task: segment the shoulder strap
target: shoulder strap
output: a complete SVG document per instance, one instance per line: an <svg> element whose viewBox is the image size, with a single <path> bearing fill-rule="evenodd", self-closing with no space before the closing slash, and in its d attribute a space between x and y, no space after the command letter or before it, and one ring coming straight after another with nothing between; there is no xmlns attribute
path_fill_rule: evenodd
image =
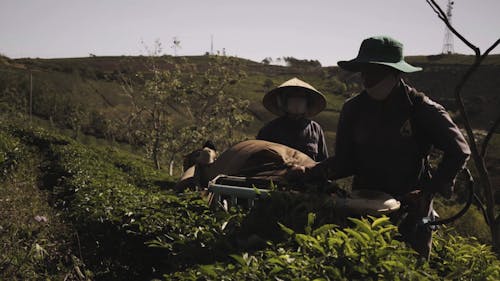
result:
<svg viewBox="0 0 500 281"><path fill-rule="evenodd" d="M404 88L407 95L410 106L409 119L412 129L413 130L419 144L420 146L420 143L421 139L419 135L419 129L417 125L418 124L417 119L417 111L420 106L423 105L426 97L423 93L417 91L406 84L403 83Z"/></svg>

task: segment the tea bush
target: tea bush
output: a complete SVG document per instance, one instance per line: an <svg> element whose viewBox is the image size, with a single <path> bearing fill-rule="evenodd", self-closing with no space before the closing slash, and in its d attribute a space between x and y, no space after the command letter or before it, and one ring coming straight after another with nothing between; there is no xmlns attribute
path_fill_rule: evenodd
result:
<svg viewBox="0 0 500 281"><path fill-rule="evenodd" d="M22 144L19 138L12 136L9 131L0 122L0 163L2 173L0 179L0 280L85 280L93 274L85 268L76 254L76 249L72 249L73 230L63 222L58 212L54 210L47 200L47 193L39 188L39 178L40 172L37 168L40 160L36 150Z"/></svg>
<svg viewBox="0 0 500 281"><path fill-rule="evenodd" d="M270 245L269 249L262 250L251 254L231 255L233 262L202 265L185 271L163 276L165 280L335 280L500 280L500 263L489 247L478 243L473 239L452 236L447 233L438 234L434 242L434 250L430 262L422 261L416 252L406 247L404 243L397 240L397 228L389 222L388 217L361 219L349 219L354 223L354 227L341 229L334 225L327 224L313 230L310 228L315 214L310 214L306 233L298 233L281 224L281 229L291 237L290 241Z"/></svg>
<svg viewBox="0 0 500 281"><path fill-rule="evenodd" d="M77 233L73 248L80 251L85 265L97 280L141 280L163 276L167 280L443 280L500 280L500 263L489 247L481 244L471 238L464 238L447 231L440 231L434 240L434 249L429 262L421 261L417 254L398 239L397 230L386 217L378 218L350 219L346 227L342 228L332 224L344 225L345 221L339 221L331 201L324 195L273 192L271 198L259 201L249 213L234 208L228 213L210 210L198 193L176 194L158 187L158 182L171 180L140 159L114 149L84 146L73 140L44 130L7 126L0 133L0 150L2 170L16 164L25 147L40 154L40 181L50 194L50 200Z"/></svg>
<svg viewBox="0 0 500 281"><path fill-rule="evenodd" d="M234 262L225 264L221 263L206 265L187 271L164 276L166 280L381 280L408 280L421 278L429 276L422 268L417 268L418 255L413 251L406 248L403 243L394 239L396 227L390 224L386 217L376 219L372 218L363 220L351 219L356 227L341 229L334 225L327 224L313 230L309 228L314 220L312 212L309 216L307 231L303 233L298 233L281 224L282 230L290 236L290 241L274 245L269 249L256 252L252 254L232 255Z"/></svg>
<svg viewBox="0 0 500 281"><path fill-rule="evenodd" d="M128 178L131 183L138 187L147 188L170 188L174 186L176 182L172 177L168 176L163 171L163 173L156 169L152 169L150 163L145 161L143 158L133 157L131 155L112 148L105 149L101 148L96 148L99 154L103 155L103 160L107 162L113 163L113 165L124 173Z"/></svg>
<svg viewBox="0 0 500 281"><path fill-rule="evenodd" d="M129 278L151 274L157 267L168 268L178 268L180 264L192 263L211 255L200 255L198 253L214 251L212 247L224 234L221 228L225 213L216 214L209 210L207 205L198 194L192 193L177 195L170 191L160 191L154 188L147 189L159 175L154 170L138 161L125 159L123 155L111 161L115 152L105 153L101 150L92 149L85 147L70 139L40 130L10 128L13 134L17 136L27 145L34 145L44 154L43 179L45 186L52 191L52 199L56 207L64 211L66 217L78 231L82 250L86 259L94 270L97 278ZM147 185L139 187L133 183L144 179L150 179ZM151 243L151 247L145 243L157 237L156 243Z"/></svg>
<svg viewBox="0 0 500 281"><path fill-rule="evenodd" d="M0 180L3 180L18 164L22 156L21 144L17 139L13 137L2 132L0 132Z"/></svg>
<svg viewBox="0 0 500 281"><path fill-rule="evenodd" d="M442 235L438 235L433 242L433 252L430 261L431 266L435 269L440 277L447 280L500 280L500 262L492 251L490 246L479 243L476 238L472 237L466 238L448 232Z"/></svg>

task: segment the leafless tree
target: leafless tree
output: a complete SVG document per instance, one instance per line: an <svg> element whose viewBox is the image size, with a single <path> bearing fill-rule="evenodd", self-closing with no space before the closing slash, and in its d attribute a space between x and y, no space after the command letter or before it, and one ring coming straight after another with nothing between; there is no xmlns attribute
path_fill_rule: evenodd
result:
<svg viewBox="0 0 500 281"><path fill-rule="evenodd" d="M486 198L486 214L492 237L493 246L498 253L500 250L500 214L498 217L495 210L494 190L485 163L485 158L489 141L496 130L500 123L500 115L496 120L488 131L486 136L482 141L482 145L475 140L470 120L466 111L462 96L462 91L463 87L490 52L500 44L500 38L495 41L483 54L480 49L469 41L453 27L442 8L437 4L435 0L425 0L437 15L445 24L454 35L455 35L475 53L475 59L473 63L468 69L455 87L455 100L459 109L466 131L471 150L474 163L479 175L479 183L484 189L484 194ZM478 149L481 145L481 150Z"/></svg>

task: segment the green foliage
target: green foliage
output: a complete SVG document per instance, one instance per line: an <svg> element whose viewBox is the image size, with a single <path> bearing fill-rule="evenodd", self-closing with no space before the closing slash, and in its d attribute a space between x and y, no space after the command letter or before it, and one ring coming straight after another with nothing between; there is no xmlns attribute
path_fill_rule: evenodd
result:
<svg viewBox="0 0 500 281"><path fill-rule="evenodd" d="M21 112L27 112L25 106L28 100L29 86L29 81L27 75L23 75L16 71L12 71L9 69L4 69L0 66L0 110L7 113L11 114L15 114Z"/></svg>
<svg viewBox="0 0 500 281"><path fill-rule="evenodd" d="M345 94L347 90L347 85L339 80L338 77L335 76L327 80L326 87L330 88L330 91L336 94Z"/></svg>
<svg viewBox="0 0 500 281"><path fill-rule="evenodd" d="M473 236L483 243L491 243L491 236L489 228L486 223L482 212L478 208L473 205L463 216L449 225L452 227L454 232L459 235L465 237L469 237ZM441 217L446 218L458 213L462 208L464 203L458 204L454 201L446 201L437 199L434 203L434 207L438 212Z"/></svg>
<svg viewBox="0 0 500 281"><path fill-rule="evenodd" d="M166 157L170 161L199 147L200 144L209 139L224 147L242 138L235 131L246 126L251 119L250 115L246 112L249 105L248 101L229 94L229 89L245 77L245 73L240 70L240 64L238 60L228 57L210 57L203 69L198 69L195 64L190 63L186 60L176 61L172 58L161 56L161 46L158 42L154 49L147 58L146 71L133 74L133 78L123 76L123 83L126 94L130 97L134 108L127 119L126 125L136 143L143 143L158 169L160 166L160 158Z"/></svg>
<svg viewBox="0 0 500 281"><path fill-rule="evenodd" d="M134 157L128 153L112 148L102 148L96 147L96 151L100 154L104 161L111 163L125 174L127 178L127 181L138 187L152 189L160 187L161 188L169 188L175 186L176 180L169 176L153 168L151 163L147 162L142 158L138 157Z"/></svg>
<svg viewBox="0 0 500 281"><path fill-rule="evenodd" d="M20 141L2 132L0 132L0 180L3 180L18 164L22 156L22 152Z"/></svg>
<svg viewBox="0 0 500 281"><path fill-rule="evenodd" d="M84 280L92 275L76 256L76 252L71 249L72 238L73 234L68 225L64 224L59 214L52 208L47 200L47 194L38 187L39 166L40 156L28 147L23 146L17 138L10 135L0 127L2 131L0 135L0 153L3 157L3 166L10 162L7 169L2 170L4 177L0 178L0 280L61 280L66 278L72 280Z"/></svg>
<svg viewBox="0 0 500 281"><path fill-rule="evenodd" d="M207 255L196 255L201 252L210 253L216 241L223 240L222 220L229 215L224 213L216 214L209 210L207 204L195 192L178 196L169 191L160 191L152 186L159 175L151 166L147 166L141 161L128 158L115 151L104 151L83 146L70 139L41 130L11 128L12 134L17 136L25 145L33 146L43 153L44 158L41 166L44 173L41 177L45 187L51 191L51 196L55 206L64 212L65 218L72 222L79 234L79 240L84 257L98 278L123 278L126 271L129 276L141 276L152 274L153 267L176 268L180 265L192 263L200 259L205 259ZM150 247L146 244L153 239L157 240L148 244L156 247Z"/></svg>
<svg viewBox="0 0 500 281"><path fill-rule="evenodd" d="M415 252L404 247L403 243L395 240L396 228L388 222L388 218L351 219L355 226L351 228L341 229L333 225L324 225L314 230L310 229L313 222L314 215L309 215L309 222L305 228L310 230L305 233L297 233L281 224L281 228L292 238L289 242L272 245L271 249L259 251L253 254L230 255L235 260L231 263L218 263L204 266L184 272L166 276L166 280L415 280L431 277L425 272L425 268L417 265L418 256Z"/></svg>
<svg viewBox="0 0 500 281"><path fill-rule="evenodd" d="M310 228L314 220L314 215L310 214L305 233L299 233L281 224L281 229L290 237L290 241L277 244L270 244L270 248L252 253L232 254L230 262L204 265L184 271L164 276L165 280L444 280L499 280L500 263L488 246L482 245L471 239L441 234L434 240L435 251L429 263L421 260L416 252L406 247L403 242L398 241L397 228L391 224L388 217L356 219L351 219L352 227L341 229L334 225L326 224L314 230Z"/></svg>
<svg viewBox="0 0 500 281"><path fill-rule="evenodd" d="M466 238L450 233L446 233L436 237L433 242L433 250L430 261L431 266L437 271L438 275L447 280L500 280L500 262L492 251L490 246L478 243L475 237Z"/></svg>
<svg viewBox="0 0 500 281"><path fill-rule="evenodd" d="M164 277L169 280L407 280L441 280L445 277L454 280L499 280L499 262L489 248L474 240L439 232L434 241L434 249L429 263L420 260L417 254L398 239L397 231L387 217L339 220L332 200L323 194L297 194L274 189L269 199L259 201L249 213L234 208L228 213L210 210L204 200L196 193L177 194L158 188L157 182L170 180L142 159L115 149L84 146L72 139L43 130L1 125L0 144L4 153L14 147L38 153L40 174L32 180L41 183L50 195L50 201L78 234L73 251L81 251L83 261L98 280L147 279L171 272ZM45 261L52 248L38 240L29 248L34 260ZM347 229L333 225L349 224ZM9 249L9 256L18 256ZM22 157L18 163L25 163Z"/></svg>
<svg viewBox="0 0 500 281"><path fill-rule="evenodd" d="M321 68L321 63L317 60L303 60L292 57L283 57L283 59L286 63L287 65L291 67L304 68Z"/></svg>

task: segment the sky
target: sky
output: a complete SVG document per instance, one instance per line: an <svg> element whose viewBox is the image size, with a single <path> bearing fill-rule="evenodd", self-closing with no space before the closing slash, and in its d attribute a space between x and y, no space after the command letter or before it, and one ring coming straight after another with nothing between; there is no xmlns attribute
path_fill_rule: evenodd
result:
<svg viewBox="0 0 500 281"><path fill-rule="evenodd" d="M156 39L162 42L164 54L174 54L173 43L174 36L181 42L176 55L201 55L210 50L212 36L214 51L225 49L226 54L259 61L267 57L275 58L289 55L296 58L318 60L325 66L336 65L336 61L354 58L363 39L376 35L389 35L403 43L405 55L429 55L441 53L445 31L444 25L432 10L425 0L288 0L140 0L0 0L0 53L12 58L29 57L51 58L66 57L86 57L93 53L98 56L147 55L146 46L152 47ZM500 0L455 0L452 21L457 30L482 50L487 49L500 35ZM471 50L455 37L454 42L455 52L471 54ZM437 0L445 10L447 0ZM492 53L500 53L499 47Z"/></svg>

